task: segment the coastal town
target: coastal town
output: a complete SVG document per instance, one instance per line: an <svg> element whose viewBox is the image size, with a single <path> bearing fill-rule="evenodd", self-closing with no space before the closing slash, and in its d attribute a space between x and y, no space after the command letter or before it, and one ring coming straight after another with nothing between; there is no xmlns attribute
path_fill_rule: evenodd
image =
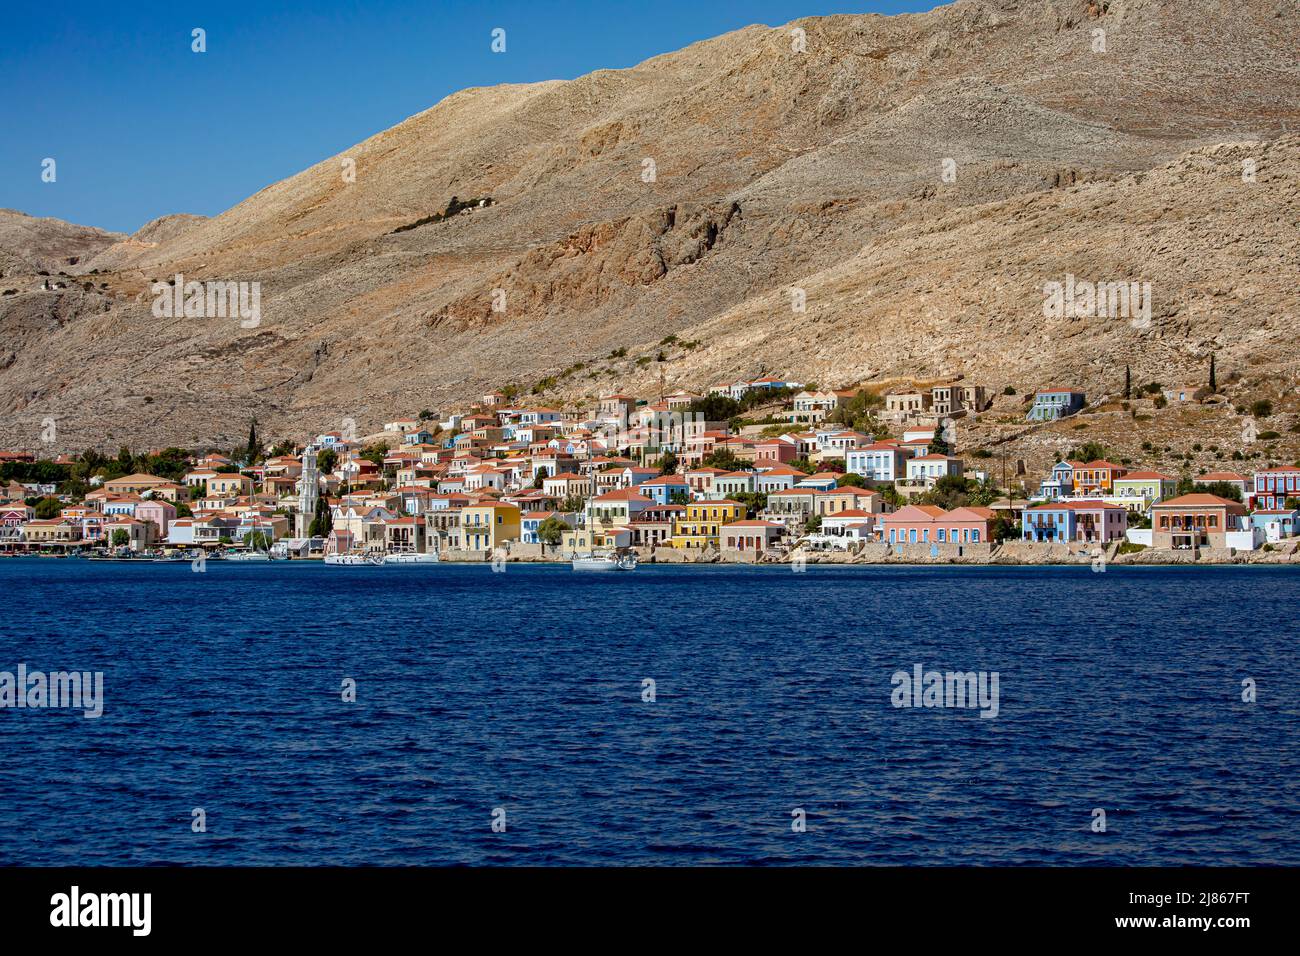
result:
<svg viewBox="0 0 1300 956"><path fill-rule="evenodd" d="M1300 466L1275 462L1252 470L1173 474L1132 462L1115 463L1093 442L1034 477L981 449L957 454L956 423L979 416L993 404L993 391L962 379L926 387L826 389L788 379L765 377L654 397L609 393L583 408L545 408L506 391L485 394L469 407L442 415L427 409L361 436L351 420L299 443L262 444L253 421L247 444L227 453L170 448L136 456L124 447L115 459L96 452L43 458L32 452L0 451L0 554L79 555L118 559L322 559L329 563L556 560L617 554L651 562L953 562L1300 560ZM1051 384L1023 395L1025 425L1057 421L1079 413L1088 402L1082 390Z"/></svg>

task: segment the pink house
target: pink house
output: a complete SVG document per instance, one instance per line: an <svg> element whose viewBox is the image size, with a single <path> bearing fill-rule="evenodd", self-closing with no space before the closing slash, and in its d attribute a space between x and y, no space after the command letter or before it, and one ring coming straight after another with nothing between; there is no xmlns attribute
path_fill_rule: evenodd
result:
<svg viewBox="0 0 1300 956"><path fill-rule="evenodd" d="M140 521L152 521L157 530L154 537L159 538L164 536L177 516L177 511L174 505L166 501L157 499L151 499L143 501L135 507L134 516Z"/></svg>
<svg viewBox="0 0 1300 956"><path fill-rule="evenodd" d="M787 463L798 457L798 451L795 442L779 437L758 441L754 446L754 465L761 467Z"/></svg>
<svg viewBox="0 0 1300 956"><path fill-rule="evenodd" d="M994 516L990 509L979 507L963 507L947 511L934 505L907 505L894 512L880 516L881 538L889 544L939 543L987 543L991 541Z"/></svg>

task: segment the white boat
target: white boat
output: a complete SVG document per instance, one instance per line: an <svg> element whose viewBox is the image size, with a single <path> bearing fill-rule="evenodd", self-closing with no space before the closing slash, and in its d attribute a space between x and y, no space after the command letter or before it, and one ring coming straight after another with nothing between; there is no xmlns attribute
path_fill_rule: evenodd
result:
<svg viewBox="0 0 1300 956"><path fill-rule="evenodd" d="M384 560L383 555L376 553L349 552L345 553L326 554L323 561L327 565L345 565L352 566L369 565L374 566L383 564Z"/></svg>
<svg viewBox="0 0 1300 956"><path fill-rule="evenodd" d="M384 557L384 564L427 564L436 563L440 560L437 552L396 552L388 554Z"/></svg>
<svg viewBox="0 0 1300 956"><path fill-rule="evenodd" d="M637 559L635 553L629 553L621 555L611 552L601 552L575 555L572 560L572 566L574 571L597 571L634 570L637 565Z"/></svg>
<svg viewBox="0 0 1300 956"><path fill-rule="evenodd" d="M269 562L271 559L268 553L261 551L248 551L246 552L236 552L227 555L227 560L243 562Z"/></svg>

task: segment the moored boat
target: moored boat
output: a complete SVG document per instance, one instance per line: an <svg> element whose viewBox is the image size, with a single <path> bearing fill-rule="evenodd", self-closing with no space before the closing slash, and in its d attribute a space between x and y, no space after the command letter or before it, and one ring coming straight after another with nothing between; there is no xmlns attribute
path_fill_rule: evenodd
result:
<svg viewBox="0 0 1300 956"><path fill-rule="evenodd" d="M408 551L389 553L383 559L383 564L425 564L438 563L439 559L437 552L419 552Z"/></svg>
<svg viewBox="0 0 1300 956"><path fill-rule="evenodd" d="M573 570L586 571L634 570L637 565L637 559L634 553L619 554L614 552L594 552L575 555L572 560Z"/></svg>
<svg viewBox="0 0 1300 956"><path fill-rule="evenodd" d="M384 556L378 553L356 552L326 554L323 560L325 565L348 566L358 566L363 565L378 566L384 564Z"/></svg>

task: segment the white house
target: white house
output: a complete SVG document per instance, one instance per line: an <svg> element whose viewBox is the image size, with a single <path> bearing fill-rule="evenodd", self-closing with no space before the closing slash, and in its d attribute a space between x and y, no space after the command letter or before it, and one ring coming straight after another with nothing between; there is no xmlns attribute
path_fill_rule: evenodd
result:
<svg viewBox="0 0 1300 956"><path fill-rule="evenodd" d="M963 472L963 464L961 458L937 454L929 454L908 459L906 463L906 479L911 482L924 481L928 486L946 476L961 476Z"/></svg>
<svg viewBox="0 0 1300 956"><path fill-rule="evenodd" d="M903 476L904 472L905 453L896 445L891 443L878 442L867 446L850 450L846 453L845 468L847 472L857 474L869 480L881 482L893 482Z"/></svg>

